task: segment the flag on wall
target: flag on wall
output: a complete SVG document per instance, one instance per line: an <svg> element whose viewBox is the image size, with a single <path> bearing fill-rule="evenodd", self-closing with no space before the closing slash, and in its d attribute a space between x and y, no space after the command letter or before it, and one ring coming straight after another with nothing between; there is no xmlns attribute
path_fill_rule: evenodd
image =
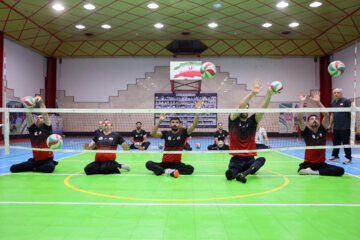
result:
<svg viewBox="0 0 360 240"><path fill-rule="evenodd" d="M201 80L202 78L200 70L201 65L201 61L191 61L183 62L177 61L173 61L171 62L170 63L170 80Z"/></svg>

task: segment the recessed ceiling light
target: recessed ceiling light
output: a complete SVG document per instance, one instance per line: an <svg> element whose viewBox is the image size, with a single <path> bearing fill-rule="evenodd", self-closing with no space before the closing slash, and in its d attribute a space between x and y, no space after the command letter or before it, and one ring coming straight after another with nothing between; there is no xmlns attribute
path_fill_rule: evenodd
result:
<svg viewBox="0 0 360 240"><path fill-rule="evenodd" d="M213 28L215 28L219 25L217 23L213 22L212 22L208 24L208 27Z"/></svg>
<svg viewBox="0 0 360 240"><path fill-rule="evenodd" d="M105 29L110 29L111 27L111 26L107 24L104 24L100 26Z"/></svg>
<svg viewBox="0 0 360 240"><path fill-rule="evenodd" d="M95 9L95 5L94 5L90 3L86 3L84 6L84 8L88 10L92 10Z"/></svg>
<svg viewBox="0 0 360 240"><path fill-rule="evenodd" d="M85 26L81 24L78 24L74 26L78 29L85 29Z"/></svg>
<svg viewBox="0 0 360 240"><path fill-rule="evenodd" d="M161 23L157 23L153 26L156 28L160 29L164 27L165 26Z"/></svg>
<svg viewBox="0 0 360 240"><path fill-rule="evenodd" d="M220 3L216 3L212 5L214 8L220 8L224 6Z"/></svg>
<svg viewBox="0 0 360 240"><path fill-rule="evenodd" d="M289 24L289 28L290 27L294 28L299 26L299 23L295 22L293 22Z"/></svg>
<svg viewBox="0 0 360 240"><path fill-rule="evenodd" d="M318 7L322 5L322 3L317 1L315 1L310 4L308 5L313 8L314 8Z"/></svg>
<svg viewBox="0 0 360 240"><path fill-rule="evenodd" d="M283 1L279 2L276 6L276 7L281 8L285 8L290 4L286 3L288 2Z"/></svg>
<svg viewBox="0 0 360 240"><path fill-rule="evenodd" d="M261 25L263 26L261 27L268 28L272 26L272 24L267 22Z"/></svg>
<svg viewBox="0 0 360 240"><path fill-rule="evenodd" d="M153 2L147 5L147 7L151 9L155 9L159 8L159 5Z"/></svg>
<svg viewBox="0 0 360 240"><path fill-rule="evenodd" d="M61 11L65 9L65 8L62 4L58 3L56 3L52 5L52 8L57 11Z"/></svg>

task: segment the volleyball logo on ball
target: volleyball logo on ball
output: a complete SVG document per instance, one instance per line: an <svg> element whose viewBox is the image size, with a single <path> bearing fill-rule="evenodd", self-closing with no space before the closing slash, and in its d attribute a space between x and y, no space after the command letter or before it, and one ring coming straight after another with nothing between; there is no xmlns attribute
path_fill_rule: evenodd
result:
<svg viewBox="0 0 360 240"><path fill-rule="evenodd" d="M328 67L328 71L331 76L336 77L340 76L345 70L345 64L343 62L339 61L334 61L330 63Z"/></svg>
<svg viewBox="0 0 360 240"><path fill-rule="evenodd" d="M54 134L50 135L47 139L47 146L51 149L57 149L61 147L63 143L63 140L61 136L57 134Z"/></svg>
<svg viewBox="0 0 360 240"><path fill-rule="evenodd" d="M35 103L35 98L31 97L32 96L29 96L22 98L22 100L21 100L25 108L33 108L35 106L36 102Z"/></svg>
<svg viewBox="0 0 360 240"><path fill-rule="evenodd" d="M206 63L203 63L200 69L201 74L203 79L209 79L214 77L216 73L216 67L213 63L209 62L204 62Z"/></svg>
<svg viewBox="0 0 360 240"><path fill-rule="evenodd" d="M283 87L282 83L278 81L273 81L275 82L272 82L270 86L272 91L276 94L278 94L282 91Z"/></svg>

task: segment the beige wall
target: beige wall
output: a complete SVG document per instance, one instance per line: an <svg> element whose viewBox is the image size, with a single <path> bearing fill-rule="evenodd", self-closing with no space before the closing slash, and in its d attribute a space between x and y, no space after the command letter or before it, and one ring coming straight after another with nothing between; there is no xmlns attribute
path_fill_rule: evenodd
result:
<svg viewBox="0 0 360 240"><path fill-rule="evenodd" d="M57 91L57 100L59 108L83 108L106 109L150 109L154 108L154 93L171 93L171 85L169 79L169 67L156 67L154 72L150 73L146 73L145 78L137 79L135 84L128 85L127 90L118 91L118 96L110 96L107 103L87 102L75 102L73 96L66 96L66 91ZM97 128L97 121L107 118L113 121L115 131L132 131L135 127L135 122L141 121L145 130L149 131L153 128L154 122L153 114L62 114L64 125L64 131L89 132ZM218 109L232 109L236 108L241 100L251 90L247 90L245 84L237 84L237 79L229 78L229 73L225 72L220 72L218 67L217 73L213 79L203 80L201 86L201 92L206 93L218 93ZM268 132L278 132L279 124L279 118L278 114L265 114L261 124L266 128ZM264 99L264 96L256 96L250 102L250 107L255 108L259 107ZM218 114L218 122L223 122L227 129L228 114ZM280 102L271 101L269 108L278 108ZM215 129L196 129L200 132L212 131ZM13 96L13 91L9 90L7 96ZM41 90L41 96L45 95L44 90ZM101 91L101 84L98 89ZM263 83L264 87L266 87L266 83ZM309 107L315 107L310 104ZM276 96L271 99L276 99Z"/></svg>

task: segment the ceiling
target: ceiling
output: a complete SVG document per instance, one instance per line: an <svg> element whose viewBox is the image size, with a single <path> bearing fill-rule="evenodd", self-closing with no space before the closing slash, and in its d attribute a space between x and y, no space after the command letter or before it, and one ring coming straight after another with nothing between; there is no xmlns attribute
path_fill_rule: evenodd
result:
<svg viewBox="0 0 360 240"><path fill-rule="evenodd" d="M313 57L331 54L354 43L360 36L360 0L318 0L324 4L317 8L309 8L310 0L287 0L289 6L284 9L279 9L275 6L278 1L270 0L216 0L212 1L200 0L156 0L159 6L155 11L146 7L151 1L137 0L57 0L0 0L0 29L6 37L43 55L55 57L97 57L120 56L174 56L166 47L174 40L199 40L208 47L200 56L266 56L270 57L293 56L302 56ZM65 9L61 12L57 12L51 7L56 2L64 3ZM91 11L83 8L85 2L92 2L97 8ZM299 22L299 27L292 29L287 25L294 21ZM216 22L219 26L215 29L210 29L207 25L211 22ZM161 30L153 27L156 22L161 22L164 26ZM83 24L87 28L80 30L75 28L75 24ZM272 26L268 28L261 27L264 22L271 22ZM111 29L104 29L100 27L104 23L111 25ZM214 3L222 3L222 8L213 8ZM182 35L186 31L191 35Z"/></svg>

